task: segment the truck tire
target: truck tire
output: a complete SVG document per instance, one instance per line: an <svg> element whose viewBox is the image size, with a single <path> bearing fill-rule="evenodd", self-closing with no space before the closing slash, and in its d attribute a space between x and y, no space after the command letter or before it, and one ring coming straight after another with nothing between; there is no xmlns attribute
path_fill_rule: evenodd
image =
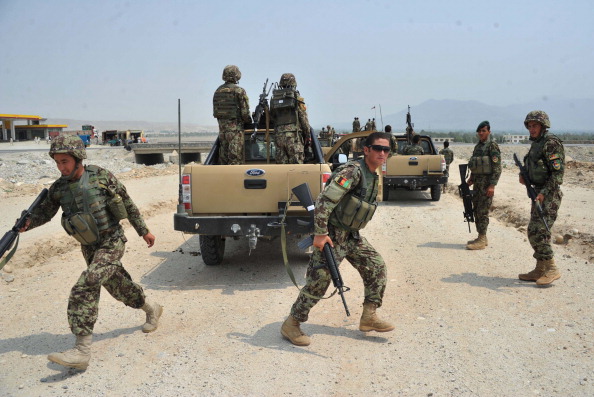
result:
<svg viewBox="0 0 594 397"><path fill-rule="evenodd" d="M441 185L437 184L438 185L432 185L430 189L431 196L431 200L434 201L438 201L440 200L441 192Z"/></svg>
<svg viewBox="0 0 594 397"><path fill-rule="evenodd" d="M224 254L225 244L225 240L221 236L199 235L199 241L202 258L205 264L209 266L217 266L222 262Z"/></svg>

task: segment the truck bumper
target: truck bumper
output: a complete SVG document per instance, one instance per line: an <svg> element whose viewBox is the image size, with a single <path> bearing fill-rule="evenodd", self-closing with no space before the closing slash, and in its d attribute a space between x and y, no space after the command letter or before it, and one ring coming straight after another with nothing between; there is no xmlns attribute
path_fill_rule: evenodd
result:
<svg viewBox="0 0 594 397"><path fill-rule="evenodd" d="M238 237L247 235L256 228L259 229L259 236L268 236L272 237L281 235L281 217L277 216L214 216L202 217L176 213L174 216L174 230L189 233L207 235L213 235L229 237ZM289 234L297 234L304 235L313 233L313 223L312 219L306 216L292 216L288 215L285 220L285 231Z"/></svg>
<svg viewBox="0 0 594 397"><path fill-rule="evenodd" d="M448 182L448 177L444 175L439 175L435 176L409 176L397 177L383 176L383 182L384 186L388 186L392 188L399 188L418 189L427 187L435 185L444 184Z"/></svg>

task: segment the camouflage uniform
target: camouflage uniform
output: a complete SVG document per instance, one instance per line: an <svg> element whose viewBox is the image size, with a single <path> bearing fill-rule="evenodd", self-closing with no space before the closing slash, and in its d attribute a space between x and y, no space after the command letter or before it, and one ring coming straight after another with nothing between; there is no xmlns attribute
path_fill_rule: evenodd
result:
<svg viewBox="0 0 594 397"><path fill-rule="evenodd" d="M499 179L502 171L501 164L501 153L498 145L489 134L489 136L486 142L479 141L475 147L470 162L472 162L472 158L488 156L491 170L491 174L480 174L472 173L470 178L473 182L473 189L474 193L472 197L477 232L482 235L486 234L489 222L489 211L494 197L487 197L487 188L491 185L497 185Z"/></svg>
<svg viewBox="0 0 594 397"><path fill-rule="evenodd" d="M371 202L375 201L378 191L378 178L376 173L372 172L364 165L357 161L351 161L338 168L334 174L330 183L316 200L314 234L319 235L328 235L334 243L335 257L338 265L345 257L362 277L365 289L365 302L374 303L377 307L381 306L387 282L387 271L384 261L377 251L357 232L350 231L341 226L334 210L339 203L353 193L361 179L361 173L364 172L367 185L365 200ZM321 251L315 249L312 255L307 269L305 285L291 309L291 316L300 322L307 322L309 311L319 300L310 296L322 297L331 283L331 277L328 269L324 266L325 259ZM342 195L337 197L328 192L332 191L340 191Z"/></svg>
<svg viewBox="0 0 594 397"><path fill-rule="evenodd" d="M544 194L544 199L542 207L546 221L550 229L554 225L563 196L560 186L563 181L565 162L564 148L560 139L554 135L545 131L541 136L532 142L530 150L524 159L528 172L537 194ZM534 251L533 257L539 260L551 260L554 255L551 245L551 233L547 231L537 211L535 203L532 203L531 214L527 232L529 241ZM541 169L540 178L538 170Z"/></svg>
<svg viewBox="0 0 594 397"><path fill-rule="evenodd" d="M360 125L360 121L359 120L356 116L353 122L353 128L352 132L359 132L361 129Z"/></svg>
<svg viewBox="0 0 594 397"><path fill-rule="evenodd" d="M300 96L298 91L294 90L297 101L295 122L287 124L278 125L277 113L271 105L271 115L275 128L275 160L277 164L303 164L305 157L305 144L307 140L311 139L310 134L311 132L306 109L304 98ZM281 76L279 83L279 87L291 87L296 88L297 84L294 75L290 73L286 73ZM328 128L329 140L331 132Z"/></svg>
<svg viewBox="0 0 594 397"><path fill-rule="evenodd" d="M244 124L252 122L249 109L249 100L244 89L235 84L241 79L241 74L238 68L233 65L228 65L223 72L223 79L225 83L217 88L213 97L213 116L218 119L219 129L219 164L242 164L244 161Z"/></svg>
<svg viewBox="0 0 594 397"><path fill-rule="evenodd" d="M446 162L446 166L449 173L449 167L452 162L453 162L454 158L454 154L452 150L448 147L449 148L444 148L439 151L439 154L443 155Z"/></svg>
<svg viewBox="0 0 594 397"><path fill-rule="evenodd" d="M117 300L132 308L141 309L145 303L145 295L141 286L133 282L130 276L123 266L120 260L124 253L126 238L122 227L107 209L105 222L108 226L100 231L100 239L97 244L80 246L88 268L83 272L71 291L67 313L71 330L76 335L91 335L97 318L101 286L105 287L108 292ZM79 188L79 181L69 181L61 177L51 185L47 198L33 213L30 219L29 229L42 225L50 221L61 207L65 213L77 212L75 208L83 208L79 198L68 206L61 202L61 198L73 192ZM128 220L140 236L146 235L149 231L138 209L129 196L124 186L108 171L96 166L98 182L105 186L115 186L115 190L121 197L128 214ZM99 209L105 209L107 194L102 187L92 187L99 190L97 205Z"/></svg>
<svg viewBox="0 0 594 397"><path fill-rule="evenodd" d="M417 144L410 144L412 145L408 145L404 148L403 153L405 155L423 155L424 151L421 145Z"/></svg>

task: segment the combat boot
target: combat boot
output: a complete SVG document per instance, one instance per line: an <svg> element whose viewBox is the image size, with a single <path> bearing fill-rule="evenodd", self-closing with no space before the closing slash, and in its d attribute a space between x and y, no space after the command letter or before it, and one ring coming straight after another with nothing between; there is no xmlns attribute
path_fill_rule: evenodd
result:
<svg viewBox="0 0 594 397"><path fill-rule="evenodd" d="M52 353L48 355L48 360L55 363L68 367L78 369L85 370L88 366L91 356L90 348L92 340L92 335L81 336L77 335L76 338L76 343L74 348L61 353Z"/></svg>
<svg viewBox="0 0 594 397"><path fill-rule="evenodd" d="M146 321L141 328L144 333L149 333L155 331L158 327L158 321L162 314L163 310L163 306L156 303L152 303L145 299L145 303L141 308L146 314Z"/></svg>
<svg viewBox="0 0 594 397"><path fill-rule="evenodd" d="M544 265L542 260L537 260L536 267L531 271L527 273L523 274L519 274L518 277L520 280L527 281L537 281L543 275L545 271L544 269Z"/></svg>
<svg viewBox="0 0 594 397"><path fill-rule="evenodd" d="M480 236L480 233L478 237L472 240L467 241L467 244L473 244L477 242L479 240ZM488 240L486 234L484 236L485 244L485 246L488 246Z"/></svg>
<svg viewBox="0 0 594 397"><path fill-rule="evenodd" d="M469 241L467 244L466 249L471 250L480 250L485 249L486 246L488 246L488 242L486 234L479 234L477 238L477 239Z"/></svg>
<svg viewBox="0 0 594 397"><path fill-rule="evenodd" d="M541 277L536 280L536 284L539 286L544 286L550 284L561 277L561 275L555 263L554 258L549 260L543 260L544 273Z"/></svg>
<svg viewBox="0 0 594 397"><path fill-rule="evenodd" d="M386 332L394 330L395 326L388 322L383 320L379 319L376 314L377 304L370 302L365 302L363 305L363 311L360 322L359 330L365 332L373 331L382 332Z"/></svg>
<svg viewBox="0 0 594 397"><path fill-rule="evenodd" d="M301 331L300 326L300 322L296 320L293 316L289 315L288 317L282 325L281 330L281 334L291 342L295 345L300 346L306 346L310 345L311 341L309 337Z"/></svg>

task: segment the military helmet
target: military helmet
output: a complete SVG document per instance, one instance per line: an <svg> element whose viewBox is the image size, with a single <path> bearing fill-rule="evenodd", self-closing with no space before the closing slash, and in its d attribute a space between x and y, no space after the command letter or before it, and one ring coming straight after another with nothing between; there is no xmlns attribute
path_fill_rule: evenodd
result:
<svg viewBox="0 0 594 397"><path fill-rule="evenodd" d="M296 87L297 85L295 77L292 73L283 73L281 77L279 82L279 86L284 87L293 86L291 87Z"/></svg>
<svg viewBox="0 0 594 397"><path fill-rule="evenodd" d="M527 123L531 121L534 121L539 123L545 127L546 128L550 128L550 123L549 118L546 112L540 110L536 110L528 113L525 119L524 124L527 129Z"/></svg>
<svg viewBox="0 0 594 397"><path fill-rule="evenodd" d="M222 78L225 82L229 82L236 83L241 79L241 73L238 67L234 65L227 65L224 69L223 71Z"/></svg>
<svg viewBox="0 0 594 397"><path fill-rule="evenodd" d="M53 139L50 147L49 156L53 158L55 154L68 154L72 156L76 159L80 161L87 158L86 153L85 147L84 143L80 137L76 135L60 135Z"/></svg>

